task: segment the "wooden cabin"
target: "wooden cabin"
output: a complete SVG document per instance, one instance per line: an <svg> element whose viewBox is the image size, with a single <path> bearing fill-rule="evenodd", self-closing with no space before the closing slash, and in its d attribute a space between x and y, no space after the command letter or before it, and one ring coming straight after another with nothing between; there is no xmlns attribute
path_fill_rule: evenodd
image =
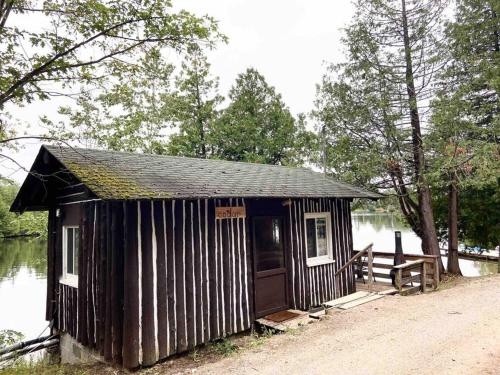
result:
<svg viewBox="0 0 500 375"><path fill-rule="evenodd" d="M12 211L48 210L48 268L46 318L61 335L61 344L70 342L73 354L86 350L127 368L151 365L170 356L219 338L249 329L257 318L289 308L307 310L323 302L355 292L353 269L349 267L335 279L334 272L347 262L353 252L350 207L353 198L378 199L380 195L339 182L307 169L257 164L50 146L42 146L32 168L11 208Z"/></svg>

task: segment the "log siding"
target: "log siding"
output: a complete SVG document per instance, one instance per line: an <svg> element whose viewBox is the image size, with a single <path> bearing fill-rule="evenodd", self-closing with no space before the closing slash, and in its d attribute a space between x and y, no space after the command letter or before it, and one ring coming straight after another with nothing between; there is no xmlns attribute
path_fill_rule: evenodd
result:
<svg viewBox="0 0 500 375"><path fill-rule="evenodd" d="M257 200L234 198L230 199L211 199L108 202L92 200L80 203L80 244L78 289L57 282L63 270L61 264L62 245L61 241L62 223L53 210L49 213L49 270L54 269L54 275L48 285L46 318L53 317L56 328L69 334L107 360L130 368L151 365L170 356L222 337L249 329L254 320L253 257L251 239L251 217L224 219L215 219L215 207L238 206L251 207ZM289 303L291 308L306 309L355 291L352 268L335 280L333 274L351 257L352 243L349 200L336 199L292 199L287 207L283 206L280 215L284 217L286 241ZM331 212L334 263L311 267L306 266L307 257L304 212Z"/></svg>
<svg viewBox="0 0 500 375"><path fill-rule="evenodd" d="M306 310L313 306L317 306L324 302L347 295L355 291L354 275L352 265L336 279L334 273L345 264L352 257L352 232L350 212L350 201L342 199L322 199L293 199L288 207L288 227L290 243L288 249L292 263L289 267L291 290L290 300L292 308ZM330 212L331 217L332 241L334 262L315 266L307 266L307 254L306 233L304 217L304 213L314 213Z"/></svg>

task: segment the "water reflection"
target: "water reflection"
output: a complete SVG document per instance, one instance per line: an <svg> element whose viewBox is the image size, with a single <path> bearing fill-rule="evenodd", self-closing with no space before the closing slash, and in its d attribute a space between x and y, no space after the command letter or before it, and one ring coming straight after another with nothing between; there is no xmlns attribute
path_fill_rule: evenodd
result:
<svg viewBox="0 0 500 375"><path fill-rule="evenodd" d="M399 230L402 235L403 250L408 253L421 253L421 239L413 233L396 215L390 214L353 214L352 220L353 228L353 243L355 249L360 249L373 242L375 251L394 252L395 245L394 232Z"/></svg>
<svg viewBox="0 0 500 375"><path fill-rule="evenodd" d="M394 232L401 231L403 249L404 253L421 254L421 241L396 215L388 214L353 214L352 220L353 230L353 241L354 249L359 249L363 248L370 243L374 243L374 251L394 252L395 245ZM464 276L475 276L492 274L497 272L498 266L496 262L486 262L461 259L459 261L462 272ZM443 261L446 265L447 258L443 256Z"/></svg>
<svg viewBox="0 0 500 375"><path fill-rule="evenodd" d="M0 241L0 330L11 329L21 332L28 338L36 337L46 326L45 317L46 281L47 264L46 247L46 241L39 239L13 239Z"/></svg>

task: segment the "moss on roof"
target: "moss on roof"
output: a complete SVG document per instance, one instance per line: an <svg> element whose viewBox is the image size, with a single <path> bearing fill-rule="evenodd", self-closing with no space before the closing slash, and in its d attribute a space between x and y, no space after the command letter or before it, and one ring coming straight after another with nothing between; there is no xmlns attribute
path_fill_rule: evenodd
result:
<svg viewBox="0 0 500 375"><path fill-rule="evenodd" d="M142 154L53 146L42 146L94 193L100 199L172 199L250 197L254 198L263 197L326 197L379 199L381 195L340 182L308 169L249 163Z"/></svg>

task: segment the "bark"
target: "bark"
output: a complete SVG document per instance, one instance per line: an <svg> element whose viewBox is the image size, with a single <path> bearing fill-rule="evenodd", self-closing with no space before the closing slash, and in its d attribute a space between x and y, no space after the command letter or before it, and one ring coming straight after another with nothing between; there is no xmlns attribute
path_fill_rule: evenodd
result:
<svg viewBox="0 0 500 375"><path fill-rule="evenodd" d="M433 216L431 195L428 183L424 175L425 161L421 131L420 120L417 103L417 98L414 80L412 59L406 10L406 0L402 0L402 18L406 72L406 85L410 115L410 119L412 130L412 137L413 155L418 198L418 202L420 217L420 223L422 235L422 250L424 254L435 255L439 257L440 270L444 271L439 248L437 235Z"/></svg>
<svg viewBox="0 0 500 375"><path fill-rule="evenodd" d="M203 158L207 158L206 144L205 137L205 130L204 123L202 115L202 102L199 85L199 77L197 71L196 74L196 104L198 129L200 140L200 144L199 157Z"/></svg>
<svg viewBox="0 0 500 375"><path fill-rule="evenodd" d="M449 206L448 215L448 256L447 271L452 274L458 275L462 275L459 264L458 249L458 187L457 174L455 171L451 173L448 195L448 202Z"/></svg>

